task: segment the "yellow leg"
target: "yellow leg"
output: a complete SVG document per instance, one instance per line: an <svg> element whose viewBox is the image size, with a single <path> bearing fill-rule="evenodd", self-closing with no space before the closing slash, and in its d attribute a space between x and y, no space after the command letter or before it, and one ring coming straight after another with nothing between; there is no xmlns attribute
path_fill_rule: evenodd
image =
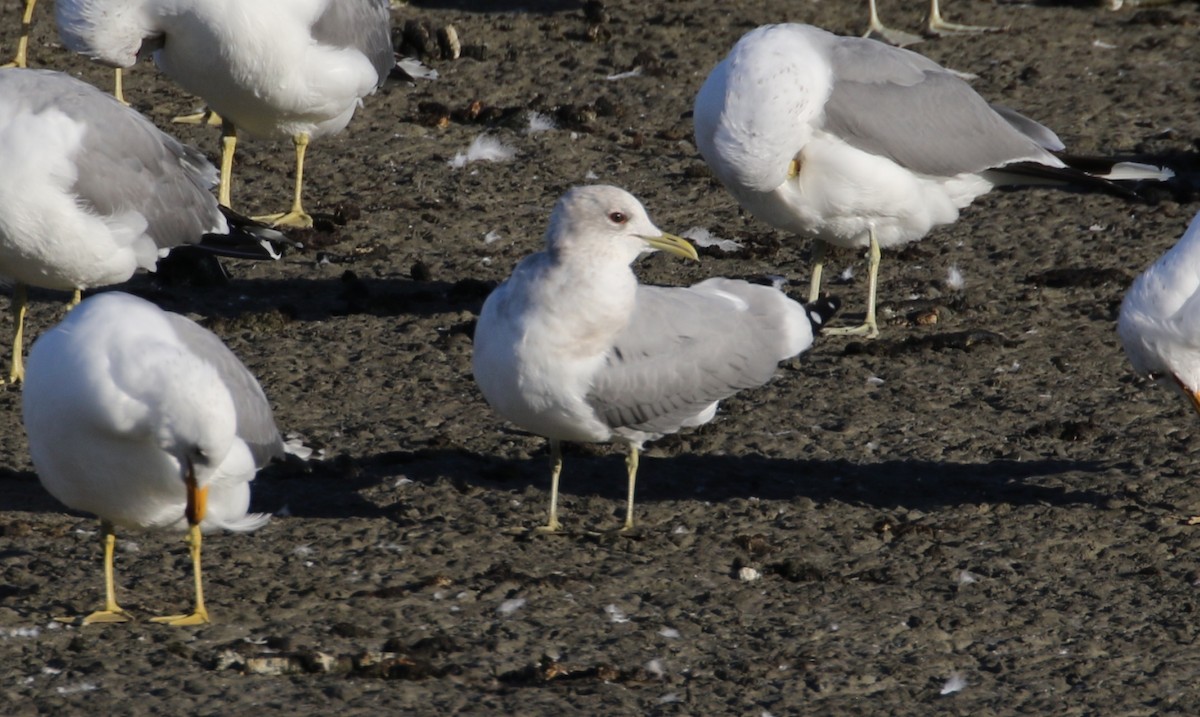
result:
<svg viewBox="0 0 1200 717"><path fill-rule="evenodd" d="M115 531L112 523L101 520L101 530L104 548L105 604L103 609L94 612L80 619L72 617L55 617L55 621L74 624L79 621L81 625L125 622L130 620L130 616L117 604L115 596L114 571L113 567L115 543Z"/></svg>
<svg viewBox="0 0 1200 717"><path fill-rule="evenodd" d="M878 271L881 258L881 251L874 228L869 231L869 260L867 313L863 324L857 327L845 328L825 329L824 333L831 335L861 335L867 338L876 338L879 334L876 319L876 304Z"/></svg>
<svg viewBox="0 0 1200 717"><path fill-rule="evenodd" d="M869 27L864 36L882 40L896 46L903 47L921 42L922 38L916 35L887 27L879 19L876 6L876 0L868 0L869 10Z"/></svg>
<svg viewBox="0 0 1200 717"><path fill-rule="evenodd" d="M308 133L300 133L293 137L296 159L294 194L292 207L288 212L257 217L255 219L276 227L283 226L297 228L310 228L314 225L312 217L303 210L302 203L303 171L305 154L310 139Z"/></svg>
<svg viewBox="0 0 1200 717"><path fill-rule="evenodd" d="M193 613L184 615L163 616L152 618L153 622L175 626L194 626L208 624L210 620L204 602L202 580L201 553L202 537L199 525L192 525L189 529L189 535L188 540L193 567L195 590L195 607Z"/></svg>
<svg viewBox="0 0 1200 717"><path fill-rule="evenodd" d="M74 290L72 301L68 302L67 309L69 311L77 306L81 302L82 298L82 294L80 289Z"/></svg>
<svg viewBox="0 0 1200 717"><path fill-rule="evenodd" d="M827 245L824 241L817 239L814 246L813 253L813 272L810 285L809 303L816 301L820 296L820 290L822 281L823 267L827 249Z"/></svg>
<svg viewBox="0 0 1200 717"><path fill-rule="evenodd" d="M621 531L627 531L633 529L634 525L634 501L636 477L639 461L639 449L635 446L631 444L629 448L629 453L626 460L628 479L627 508L625 521Z"/></svg>
<svg viewBox="0 0 1200 717"><path fill-rule="evenodd" d="M16 54L11 62L0 66L0 68L15 67L23 68L27 67L27 53L29 37L31 33L33 12L36 4L36 0L27 0L22 18L21 33L18 42L18 46Z"/></svg>
<svg viewBox="0 0 1200 717"><path fill-rule="evenodd" d="M929 33L933 35L964 33L985 33L1006 31L1008 27L994 27L965 25L946 21L940 12L939 0L931 0L928 27Z"/></svg>
<svg viewBox="0 0 1200 717"><path fill-rule="evenodd" d="M547 524L536 529L537 532L546 533L562 533L562 527L557 517L557 503L559 482L562 466L561 442L555 439L549 439L551 452L551 492L549 514Z"/></svg>
<svg viewBox="0 0 1200 717"><path fill-rule="evenodd" d="M118 101L127 106L130 104L125 100L123 92L123 69L118 67L114 71L114 96Z"/></svg>
<svg viewBox="0 0 1200 717"><path fill-rule="evenodd" d="M13 383L24 380L23 357L23 326L27 305L27 289L24 284L16 283L14 287L14 292L11 309L14 322L15 330L9 380Z"/></svg>
<svg viewBox="0 0 1200 717"><path fill-rule="evenodd" d="M222 124L222 153L218 197L219 204L232 208L231 199L232 168L237 138L236 129L232 123L225 120Z"/></svg>
<svg viewBox="0 0 1200 717"><path fill-rule="evenodd" d="M195 608L192 614L167 616L152 618L153 622L178 626L194 626L210 623L209 617L204 603L201 558L202 535L199 524L203 518L206 507L207 488L198 488L191 466L189 464L186 479L188 501L186 511L186 516L189 523L189 531L188 540L193 567L195 598Z"/></svg>

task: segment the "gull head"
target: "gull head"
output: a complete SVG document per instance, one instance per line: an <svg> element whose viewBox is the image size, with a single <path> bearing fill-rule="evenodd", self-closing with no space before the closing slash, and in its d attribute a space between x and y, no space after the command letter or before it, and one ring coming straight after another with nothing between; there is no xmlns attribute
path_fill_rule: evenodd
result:
<svg viewBox="0 0 1200 717"><path fill-rule="evenodd" d="M546 236L546 245L550 254L560 260L591 262L609 261L630 264L641 254L661 250L681 257L699 260L693 245L680 237L664 233L653 224L641 203L630 193L613 186L596 185L572 188L557 203L552 213Z"/></svg>

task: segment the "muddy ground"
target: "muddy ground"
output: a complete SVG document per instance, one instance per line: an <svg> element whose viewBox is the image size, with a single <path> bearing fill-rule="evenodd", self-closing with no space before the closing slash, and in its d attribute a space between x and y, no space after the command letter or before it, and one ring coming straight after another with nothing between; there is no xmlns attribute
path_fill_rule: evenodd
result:
<svg viewBox="0 0 1200 717"><path fill-rule="evenodd" d="M323 451L324 460L265 469L254 485L256 509L277 514L263 530L205 541L210 627L180 630L146 622L82 628L58 626L50 617L93 610L101 598L100 543L93 518L66 513L36 482L19 420L20 388L0 388L0 698L4 714L763 714L1194 715L1200 670L1200 528L1185 524L1200 508L1198 417L1175 395L1132 375L1113 330L1120 300L1134 276L1175 242L1195 212L1200 126L1200 10L1194 2L1113 12L1082 3L1027 6L960 0L945 7L956 20L1011 26L1006 34L929 40L915 49L976 78L978 91L1050 125L1075 152L1132 154L1174 166L1181 178L1147 202L1043 189L991 193L922 242L883 257L881 339L826 338L766 387L727 400L711 425L655 444L642 464L636 534L616 537L625 493L620 451L607 447L571 447L563 476L564 537L530 536L546 514L548 483L545 442L498 421L472 384L470 334L485 295L522 256L537 249L550 207L565 188L590 181L617 184L637 194L666 231L703 227L746 246L737 252L706 251L699 265L653 256L638 268L645 281L683 285L713 275L785 274L804 290L810 247L745 215L709 175L691 142L690 103L707 72L745 31L770 21L810 22L844 34L864 29L858 0L612 2L589 20L578 2L529 2L419 2L396 10L395 20L455 26L467 51L456 61L428 58L442 76L436 82L391 82L366 102L346 133L313 145L307 170L309 204L344 221L303 237L310 247L274 264L230 264L225 286L139 277L126 288L212 327L262 380L282 426ZM180 610L192 600L186 546L173 534L120 535L117 578L122 604L143 617ZM257 142L240 154L234 205L249 213L280 210L290 188L291 146ZM160 124L198 105L144 64L127 75L129 99ZM31 65L67 69L108 87L110 73L69 56L56 41L49 7L39 7ZM513 162L447 165L484 131L517 150ZM850 252L835 256L832 271L857 270L830 288L861 316L865 269ZM29 323L34 336L61 318L63 296L38 292ZM910 31L920 26L924 2L884 0L885 18ZM0 0L0 46L12 48L21 3ZM170 130L216 157L215 130L175 126ZM557 129L528 133L530 110L556 119ZM966 282L960 291L946 281L955 266Z"/></svg>

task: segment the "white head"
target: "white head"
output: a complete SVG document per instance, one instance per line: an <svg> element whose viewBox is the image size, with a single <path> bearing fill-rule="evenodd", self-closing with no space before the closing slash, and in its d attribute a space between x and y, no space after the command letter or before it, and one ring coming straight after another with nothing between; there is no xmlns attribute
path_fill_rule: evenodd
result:
<svg viewBox="0 0 1200 717"><path fill-rule="evenodd" d="M573 188L561 197L553 210L545 237L548 252L557 260L577 260L586 262L609 261L630 265L639 255L661 249L681 257L698 258L694 248L684 239L664 233L652 223L641 203L630 193L613 186L597 185Z"/></svg>

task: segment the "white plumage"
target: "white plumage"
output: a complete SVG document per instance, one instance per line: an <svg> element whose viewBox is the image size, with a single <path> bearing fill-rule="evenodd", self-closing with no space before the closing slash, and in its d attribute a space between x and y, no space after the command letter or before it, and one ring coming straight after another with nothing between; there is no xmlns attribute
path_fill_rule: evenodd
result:
<svg viewBox="0 0 1200 717"><path fill-rule="evenodd" d="M153 48L156 65L185 89L200 97L226 121L220 200L230 205L230 174L237 128L255 137L293 140L297 150L296 187L291 211L269 218L280 225L311 226L313 222L300 203L304 155L309 140L343 130L363 98L380 86L395 63L390 40L388 0L59 0L55 6L62 36L68 48L117 67L132 66L140 52Z"/></svg>
<svg viewBox="0 0 1200 717"><path fill-rule="evenodd" d="M629 446L626 528L633 526L633 497L638 455L643 442L712 420L719 400L742 389L762 385L774 375L778 362L807 350L813 342L814 327L829 317L837 302L828 302L813 314L775 289L728 279L711 279L687 288L640 286L629 265L641 254L658 249L696 259L696 252L685 240L660 232L635 197L615 187L596 186L572 189L555 206L546 235L546 250L523 259L510 277L488 297L476 326L473 362L475 379L486 399L500 415L519 426L550 439L553 462L551 507L547 530L558 530L556 503L561 441L622 442Z"/></svg>
<svg viewBox="0 0 1200 717"><path fill-rule="evenodd" d="M879 250L920 239L936 226L956 221L960 209L999 184L1075 182L1111 188L1109 179L1165 179L1171 172L1136 164L1117 163L1110 174L1095 176L1070 167L1052 153L1064 148L1053 131L1011 110L990 105L959 77L923 56L869 39L840 37L808 25L784 24L760 27L746 34L712 71L695 99L694 121L698 150L719 180L744 208L771 225L818 241L810 300L818 296L824 245L871 249L867 321L852 332L876 336L875 297Z"/></svg>
<svg viewBox="0 0 1200 717"><path fill-rule="evenodd" d="M1200 215L1196 215L1178 243L1136 279L1123 300L1117 329L1126 353L1136 372L1155 379L1181 393L1200 412Z"/></svg>
<svg viewBox="0 0 1200 717"><path fill-rule="evenodd" d="M99 516L105 541L107 607L83 620L89 623L127 619L115 601L112 573L112 544L116 527L190 530L197 593L195 613L166 619L182 625L207 622L200 576L200 532L221 529L247 532L263 525L269 516L249 513L250 483L258 469L285 450L265 395L255 378L216 336L189 320L127 294L111 292L90 297L69 313L64 321L34 342L23 394L23 415L32 458L40 480L49 492L68 507Z"/></svg>

